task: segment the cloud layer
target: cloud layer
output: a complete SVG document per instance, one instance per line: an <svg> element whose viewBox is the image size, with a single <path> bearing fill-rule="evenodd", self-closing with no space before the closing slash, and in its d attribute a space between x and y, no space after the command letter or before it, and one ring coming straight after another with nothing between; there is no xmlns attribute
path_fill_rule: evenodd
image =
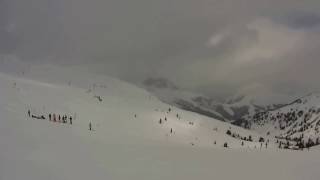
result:
<svg viewBox="0 0 320 180"><path fill-rule="evenodd" d="M230 94L241 88L255 84L262 84L277 91L302 93L320 88L319 78L320 56L320 1L314 0L297 1L287 0L271 0L267 1L245 0L226 0L222 1L204 0L195 1L191 0L111 0L107 1L99 0L32 0L28 1L18 0L1 0L0 5L0 54L13 54L30 63L40 63L44 61L51 63L61 63L73 65L85 65L93 71L114 75L127 80L136 82L151 76L160 76L169 78L181 86L212 95L225 95Z"/></svg>

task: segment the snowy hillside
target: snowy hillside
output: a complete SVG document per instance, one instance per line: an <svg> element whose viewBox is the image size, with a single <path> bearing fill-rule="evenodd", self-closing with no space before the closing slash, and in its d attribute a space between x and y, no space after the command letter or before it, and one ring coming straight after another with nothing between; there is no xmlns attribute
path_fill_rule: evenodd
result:
<svg viewBox="0 0 320 180"><path fill-rule="evenodd" d="M271 111L268 111L255 114L252 118L253 120L251 125L252 129L258 130L260 132L266 133L270 133L275 136L280 140L284 141L289 146L293 148L312 146L320 144L320 135L319 131L320 123L320 97L319 93L313 93L301 98L300 98L285 106Z"/></svg>
<svg viewBox="0 0 320 180"><path fill-rule="evenodd" d="M296 96L294 95L283 94L275 92L267 87L259 84L256 84L240 89L236 94L226 100L224 104L224 109L230 109L235 113L234 117L235 121L232 123L244 127L249 128L253 115L260 112L269 111L281 107L294 100Z"/></svg>
<svg viewBox="0 0 320 180"><path fill-rule="evenodd" d="M291 101L294 97L274 92L266 87L258 84L252 85L241 89L234 95L228 98L223 102L216 101L213 99L204 95L187 91L179 88L167 79L159 78L150 78L144 81L143 86L145 88L164 102L183 109L194 112L210 117L227 122L229 122L242 127L249 128L249 124L252 116L258 112L266 111L278 108Z"/></svg>
<svg viewBox="0 0 320 180"><path fill-rule="evenodd" d="M87 130L88 122L92 122L96 131L100 133L99 129L114 127L107 131L118 131L114 135L126 136L133 138L142 139L146 138L161 141L175 142L188 145L193 143L198 146L213 146L213 140L230 140L230 147L233 143L235 148L241 147L239 141L229 137L225 134L228 129L234 130L245 136L249 136L250 132L241 128L203 116L175 108L163 103L147 92L139 88L124 82L104 76L100 76L83 72L77 68L70 71L66 68L38 67L23 75L25 77L14 77L1 74L1 88L4 88L2 97L15 99L12 101L5 99L1 101L7 103L6 109L24 114L30 109L32 114L39 116L43 114L46 118L50 114L56 113L60 115L68 114L74 116L74 126L80 126Z"/></svg>
<svg viewBox="0 0 320 180"><path fill-rule="evenodd" d="M278 149L273 139L252 132L233 125L194 113L178 109L162 102L148 92L127 83L108 77L95 75L84 71L80 68L59 68L50 66L32 67L30 71L14 76L0 73L0 179L9 180L76 179L182 179L211 179L216 177L220 179L299 179L303 178L314 179L320 174L313 167L320 166L320 161L315 161L313 157L319 155L319 151L315 149L305 156L297 156L305 152L290 153ZM65 123L58 119L59 115L69 117ZM265 143L258 142L261 138L265 138ZM90 122L92 126L92 131L88 130ZM249 168L253 173L245 173ZM53 121L53 113L57 117ZM68 120L72 117L72 124ZM299 168L299 175L295 172ZM225 143L229 148L224 148ZM27 111L30 110L30 118ZM243 166L244 161L247 165Z"/></svg>
<svg viewBox="0 0 320 180"><path fill-rule="evenodd" d="M223 114L219 112L219 107L221 107L221 103L214 100L201 94L188 91L181 89L174 84L168 80L163 78L149 78L144 81L142 87L144 88L164 102L182 109L200 114L217 119L223 121L227 121L231 120L231 116L227 113Z"/></svg>

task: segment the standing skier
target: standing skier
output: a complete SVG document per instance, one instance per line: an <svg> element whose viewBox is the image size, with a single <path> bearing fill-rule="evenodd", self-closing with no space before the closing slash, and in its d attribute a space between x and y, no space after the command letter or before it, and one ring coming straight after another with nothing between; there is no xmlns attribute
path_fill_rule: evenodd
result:
<svg viewBox="0 0 320 180"><path fill-rule="evenodd" d="M28 115L30 118L31 114L30 110L28 110L28 111Z"/></svg>
<svg viewBox="0 0 320 180"><path fill-rule="evenodd" d="M70 121L70 125L72 125L72 117L71 115L69 119Z"/></svg>
<svg viewBox="0 0 320 180"><path fill-rule="evenodd" d="M92 125L90 121L89 126L89 130L92 131Z"/></svg>
<svg viewBox="0 0 320 180"><path fill-rule="evenodd" d="M49 121L51 121L51 114L49 114Z"/></svg>

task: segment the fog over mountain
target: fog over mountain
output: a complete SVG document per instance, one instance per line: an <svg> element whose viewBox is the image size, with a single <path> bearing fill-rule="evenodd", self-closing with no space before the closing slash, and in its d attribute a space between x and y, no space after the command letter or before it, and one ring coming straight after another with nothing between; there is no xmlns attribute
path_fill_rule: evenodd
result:
<svg viewBox="0 0 320 180"><path fill-rule="evenodd" d="M240 180L320 180L320 150L320 0L0 0L0 180L88 180L122 180L126 179L135 180L193 180L197 179Z"/></svg>
<svg viewBox="0 0 320 180"><path fill-rule="evenodd" d="M320 74L318 70L320 51L320 2L316 0L297 1L281 0L258 1L254 0L226 0L222 1L202 0L198 1L184 0L164 0L160 1L140 0L135 1L125 0L120 1L114 0L105 1L99 0L58 0L54 1L44 0L0 0L0 51L2 59L13 57L30 64L49 63L76 66L82 66L91 71L115 76L133 82L141 82L150 77L159 77L169 79L179 86L187 89L214 97L226 97L232 95L242 89L258 84L279 93L288 94L305 94L311 91L319 90L320 84L316 83Z"/></svg>

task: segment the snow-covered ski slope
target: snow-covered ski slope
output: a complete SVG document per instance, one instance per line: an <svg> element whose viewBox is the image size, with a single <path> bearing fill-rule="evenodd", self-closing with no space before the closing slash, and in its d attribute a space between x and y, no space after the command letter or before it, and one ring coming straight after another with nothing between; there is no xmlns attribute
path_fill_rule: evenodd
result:
<svg viewBox="0 0 320 180"><path fill-rule="evenodd" d="M271 142L269 148L260 150L260 143L256 142L244 142L244 146L240 145L242 141L225 134L228 129L242 136L251 136L257 141L260 135L226 123L175 108L163 103L147 92L130 84L111 78L88 73L79 68L60 68L49 66L33 68L24 74L14 75L0 74L0 179L9 180L82 179L215 179L318 179L320 174L317 170L320 164L319 151L315 149L308 152L291 152L277 150ZM48 113L73 116L73 125L48 121ZM29 109L34 116L46 116L45 120L31 118L26 114ZM224 142L228 143L229 148L223 148ZM91 121L93 131L88 130Z"/></svg>

